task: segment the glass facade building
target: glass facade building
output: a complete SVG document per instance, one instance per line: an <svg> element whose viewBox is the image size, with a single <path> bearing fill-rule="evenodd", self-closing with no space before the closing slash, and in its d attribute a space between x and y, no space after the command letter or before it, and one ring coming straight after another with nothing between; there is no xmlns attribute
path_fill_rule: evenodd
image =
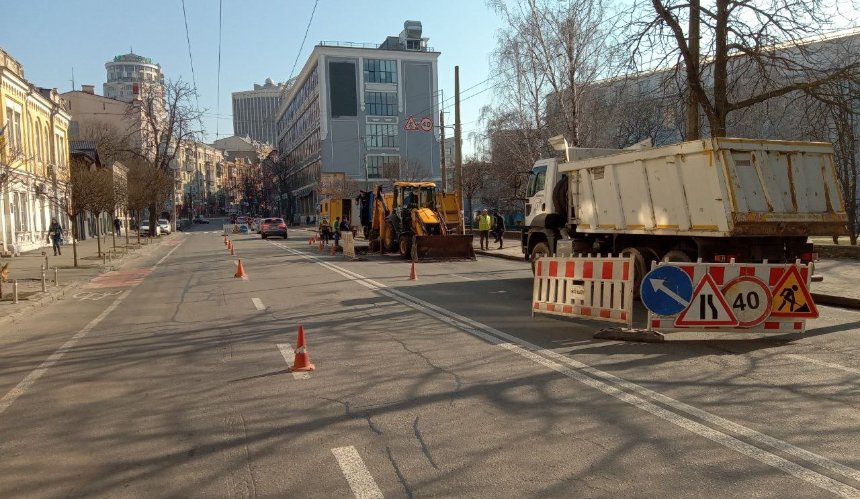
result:
<svg viewBox="0 0 860 499"><path fill-rule="evenodd" d="M267 79L263 85L254 84L254 91L233 92L232 96L233 124L234 135L251 138L253 140L273 146L277 143L275 124L275 114L279 106L282 92L285 88L285 84L275 84L271 79Z"/></svg>
<svg viewBox="0 0 860 499"><path fill-rule="evenodd" d="M332 42L324 42L316 46L293 84L285 93L276 114L277 149L281 170L287 172L281 186L290 207L289 216L296 222L318 217L319 200L328 195L350 197L360 189L370 189L377 183L398 179L440 181L439 154L439 133L435 118L438 114L437 61L439 54L426 46L426 38L421 38L420 23L409 21L400 37L389 37L379 45ZM320 191L320 186L330 185L324 178L345 178L347 185L337 194Z"/></svg>

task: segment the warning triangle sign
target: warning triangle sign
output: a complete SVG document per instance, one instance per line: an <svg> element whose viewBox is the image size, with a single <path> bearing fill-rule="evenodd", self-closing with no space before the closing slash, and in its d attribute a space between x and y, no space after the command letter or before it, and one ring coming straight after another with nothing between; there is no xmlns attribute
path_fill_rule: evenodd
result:
<svg viewBox="0 0 860 499"><path fill-rule="evenodd" d="M819 314L805 282L800 275L797 266L791 266L773 288L773 300L771 316L780 317L809 318L817 318Z"/></svg>
<svg viewBox="0 0 860 499"><path fill-rule="evenodd" d="M418 130L418 124L415 119L414 116L410 116L407 120L405 126L404 124L404 129L408 131L414 131Z"/></svg>
<svg viewBox="0 0 860 499"><path fill-rule="evenodd" d="M738 326L738 321L713 278L709 274L705 274L699 282L693 292L690 304L675 320L675 327L704 326L708 327L723 326Z"/></svg>

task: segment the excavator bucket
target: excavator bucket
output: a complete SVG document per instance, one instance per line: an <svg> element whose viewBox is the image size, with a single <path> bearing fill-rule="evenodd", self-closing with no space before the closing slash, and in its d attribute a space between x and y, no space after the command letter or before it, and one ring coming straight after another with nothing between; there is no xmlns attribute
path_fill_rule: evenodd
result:
<svg viewBox="0 0 860 499"><path fill-rule="evenodd" d="M473 244L473 235L430 235L428 236L415 236L412 248L412 257L414 261L452 260L475 260L475 255Z"/></svg>

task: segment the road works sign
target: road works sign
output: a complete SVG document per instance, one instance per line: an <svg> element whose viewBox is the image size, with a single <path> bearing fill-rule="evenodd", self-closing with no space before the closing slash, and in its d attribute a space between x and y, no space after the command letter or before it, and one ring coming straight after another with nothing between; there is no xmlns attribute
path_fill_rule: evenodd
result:
<svg viewBox="0 0 860 499"><path fill-rule="evenodd" d="M788 271L784 273L775 287L773 294L774 298L772 308L771 315L782 317L793 317L814 318L818 318L818 312L813 301L806 284L801 278L796 267L791 267Z"/></svg>
<svg viewBox="0 0 860 499"><path fill-rule="evenodd" d="M643 278L640 294L643 303L649 311L648 322L649 329L667 332L693 329L747 332L787 332L800 333L805 330L805 319L818 317L818 313L809 290L813 267L799 264L777 264L661 263ZM684 274L693 286L689 286L680 274Z"/></svg>

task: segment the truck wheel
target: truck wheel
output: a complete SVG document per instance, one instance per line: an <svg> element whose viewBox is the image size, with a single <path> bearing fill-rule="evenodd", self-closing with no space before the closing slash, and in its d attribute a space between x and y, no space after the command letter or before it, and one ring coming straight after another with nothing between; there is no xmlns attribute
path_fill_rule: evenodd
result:
<svg viewBox="0 0 860 499"><path fill-rule="evenodd" d="M623 249L620 253L621 256L633 256L634 260L634 268L633 295L634 299L638 299L640 294L640 289L641 283L644 277L648 272L650 268L651 262L657 260L657 254L651 249L642 247L636 248L631 247Z"/></svg>
<svg viewBox="0 0 860 499"><path fill-rule="evenodd" d="M401 236L399 243L399 253L402 258L407 259L411 258L412 248L412 238L409 236Z"/></svg>
<svg viewBox="0 0 860 499"><path fill-rule="evenodd" d="M538 242L533 248L531 252L531 261L532 271L534 275L536 265L536 261L540 258L553 256L546 242Z"/></svg>
<svg viewBox="0 0 860 499"><path fill-rule="evenodd" d="M671 250L664 255L661 261L664 262L692 262L692 259L685 251L676 249L675 250Z"/></svg>

